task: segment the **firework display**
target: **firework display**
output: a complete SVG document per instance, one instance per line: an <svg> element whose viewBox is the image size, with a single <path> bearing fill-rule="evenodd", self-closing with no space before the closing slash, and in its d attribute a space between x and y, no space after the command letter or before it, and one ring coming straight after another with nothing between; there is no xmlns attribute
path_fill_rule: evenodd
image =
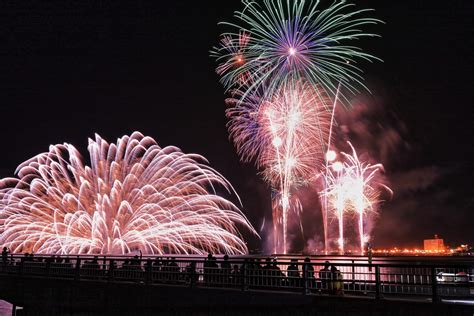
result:
<svg viewBox="0 0 474 316"><path fill-rule="evenodd" d="M281 225L282 229L274 228L282 232L283 237L275 242L275 250L281 244L282 249L286 249L286 238L288 215L291 208L296 214L300 208L297 199L291 197L291 191L307 182L317 174L322 163L328 137L330 121L330 114L327 109L330 102L329 98L320 90L315 90L305 81L290 81L279 88L272 98L267 99L257 94L245 97L243 102L239 102L238 95L227 100L227 104L232 106L226 111L229 119L229 130L237 149L243 160L248 161L254 160L264 178L279 193L274 195L274 227Z"/></svg>
<svg viewBox="0 0 474 316"><path fill-rule="evenodd" d="M371 9L353 10L355 5L341 1L335 1L328 8L323 8L319 1L291 0L265 0L261 1L243 0L244 9L235 13L236 23L225 22L221 23L236 31L225 32L222 36L221 45L213 48L211 55L216 58L219 64L217 70L225 87L229 89L236 88L244 89L247 94L257 89L262 85L266 85L266 94L272 94L282 83L303 78L314 86L319 85L331 96L336 95L337 85L341 84L347 91L356 92L359 86L364 86L362 82L361 70L357 65L357 61L362 60L371 61L377 58L352 45L354 41L364 37L373 37L377 35L360 30L372 24L382 23L379 20L365 16ZM242 78L251 78L245 85Z"/></svg>
<svg viewBox="0 0 474 316"><path fill-rule="evenodd" d="M229 119L228 127L232 138L239 154L244 161L254 161L261 170L266 180L274 186L278 186L284 179L296 184L301 183L312 177L324 160L324 155L328 136L330 121L330 114L327 110L327 106L330 102L328 98L318 91L313 90L306 82L290 82L280 88L273 98L268 100L256 95L247 98L241 103L235 98L228 98L227 104L232 105L239 104L229 108L226 113Z"/></svg>
<svg viewBox="0 0 474 316"><path fill-rule="evenodd" d="M226 101L229 133L243 162L255 162L264 178L272 187L272 195L274 252L288 253L289 247L287 239L289 213L301 213L301 205L292 192L320 177L325 178L321 195L325 199L322 203L325 239L327 251L328 211L334 202L342 205L334 208L343 213L346 198L339 197L342 202L337 202L331 192L339 185L350 187L352 183L345 183L347 166L340 162L336 162L330 166L340 169L337 174L328 173L328 162L324 156L330 151L336 104L341 100L344 104L348 103L347 93L356 93L359 87L364 87L358 61L370 61L378 59L351 44L360 38L377 36L362 29L382 21L366 16L370 9L354 10L354 5L341 1L336 1L324 8L319 1L289 0L266 0L260 1L242 0L243 10L235 12L236 22L222 22L224 26L232 30L222 34L220 44L211 50L211 56L217 60L217 72L230 97ZM359 212L363 213L368 208L360 206ZM334 183L327 182L334 177Z"/></svg>
<svg viewBox="0 0 474 316"><path fill-rule="evenodd" d="M99 136L89 140L90 166L87 166L76 148L69 144L51 145L48 152L42 153L21 164L16 171L18 178L8 178L0 181L0 243L15 252L27 252L57 254L125 254L138 250L146 254L183 253L202 254L208 252L242 254L247 252L247 248L237 229L237 224L256 233L245 217L233 203L215 193L214 189L220 187L233 194L233 188L227 180L208 165L206 159L196 154L186 154L176 147L159 147L153 139L136 132L129 136L125 136L110 144Z"/></svg>
<svg viewBox="0 0 474 316"><path fill-rule="evenodd" d="M333 158L331 163L322 175L324 175L325 189L321 192L321 196L325 202L325 206L329 212L333 214L337 221L338 235L337 244L341 253L345 253L345 248L344 221L347 215L355 214L357 218L357 224L359 247L359 251L363 254L365 245L369 240L369 236L365 229L367 223L371 215L375 215L382 190L392 193L390 189L377 178L382 170L383 172L383 166L379 164L372 165L366 162L361 162L353 146L349 143L352 150L352 154L341 153L342 161L335 161L335 156L331 153L329 158Z"/></svg>

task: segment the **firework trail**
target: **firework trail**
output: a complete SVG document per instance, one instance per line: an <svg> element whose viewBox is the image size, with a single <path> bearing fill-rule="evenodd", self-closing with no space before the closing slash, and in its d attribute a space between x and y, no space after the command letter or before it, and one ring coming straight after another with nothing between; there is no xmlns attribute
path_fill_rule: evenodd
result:
<svg viewBox="0 0 474 316"><path fill-rule="evenodd" d="M239 88L245 90L245 94L258 89L261 85L265 85L267 94L272 94L282 83L303 78L311 83L313 87L321 86L331 97L335 96L338 82L348 91L355 93L359 86L365 87L362 81L361 70L357 65L357 61L364 60L368 61L377 60L374 56L363 52L360 48L351 45L352 42L364 37L373 37L378 35L362 31L361 28L380 23L380 20L364 16L371 9L353 10L355 5L340 1L335 1L328 8L320 9L319 1L289 0L267 0L261 1L243 0L244 9L235 13L236 23L221 22L236 31L223 33L221 45L213 48L210 53L219 63L218 72L221 76L221 81L227 89ZM251 78L246 87L242 86L242 78ZM243 42L241 34L245 34ZM236 67L236 61L240 61Z"/></svg>
<svg viewBox="0 0 474 316"><path fill-rule="evenodd" d="M207 164L204 157L194 154L185 154L176 147L159 147L153 139L136 132L129 136L125 136L110 144L97 135L94 140L89 139L90 166L85 165L81 156L74 146L67 144L50 146L49 151L38 155L20 165L16 171L18 178L3 179L0 183L0 243L16 252L67 254L125 254L138 250L148 254L222 252L232 254L246 253L247 249L235 225L240 225L255 233L248 221L233 203L214 193L214 187L221 187L233 193L230 183Z"/></svg>
<svg viewBox="0 0 474 316"><path fill-rule="evenodd" d="M322 197L327 197L331 208L333 210L338 222L339 237L338 242L340 252L344 254L344 215L347 213L355 213L358 218L359 244L361 253L363 253L365 244L369 238L364 229L369 213L375 213L380 202L380 195L383 189L393 194L390 188L381 182L377 175L383 170L382 164L371 165L371 163L361 162L352 144L348 142L353 154L341 153L344 162L337 161L333 163L324 174L325 176L326 188L322 193Z"/></svg>

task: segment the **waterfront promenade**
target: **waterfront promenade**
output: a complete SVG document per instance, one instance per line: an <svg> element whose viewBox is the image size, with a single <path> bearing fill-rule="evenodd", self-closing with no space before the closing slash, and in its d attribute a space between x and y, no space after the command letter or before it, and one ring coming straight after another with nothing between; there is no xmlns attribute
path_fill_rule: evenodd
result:
<svg viewBox="0 0 474 316"><path fill-rule="evenodd" d="M74 310L82 308L93 312L95 304L109 310L114 306L132 307L137 299L146 301L139 304L141 310L156 309L155 301L164 309L195 306L230 305L259 307L259 301L273 307L281 305L287 308L294 302L303 306L316 306L328 301L337 302L351 306L369 304L373 306L384 306L379 303L404 304L423 304L425 309L432 305L443 306L439 311L453 306L469 311L474 305L474 260L467 258L435 257L431 258L417 257L377 257L370 263L363 257L250 256L231 257L213 256L206 257L192 256L114 257L94 256L26 256L22 254L9 256L8 261L2 263L0 278L1 285L0 298L25 307L25 314L29 307L44 303L48 310ZM130 304L115 302L109 296L124 299L126 293L130 299ZM77 302L71 301L76 296Z"/></svg>

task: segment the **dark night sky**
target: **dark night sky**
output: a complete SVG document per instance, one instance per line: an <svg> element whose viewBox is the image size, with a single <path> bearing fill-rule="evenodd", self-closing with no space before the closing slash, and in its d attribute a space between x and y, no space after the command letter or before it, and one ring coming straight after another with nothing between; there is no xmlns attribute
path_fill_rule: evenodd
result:
<svg viewBox="0 0 474 316"><path fill-rule="evenodd" d="M74 144L85 154L87 139L97 133L110 141L136 130L155 138L160 145L176 145L186 152L197 152L208 158L212 166L228 178L242 198L245 213L257 228L271 216L269 190L256 174L254 166L240 163L226 132L224 92L214 71L215 65L208 52L217 41L220 30L216 23L231 17L233 11L241 8L239 0L212 2L198 1L48 1L2 1L0 5L0 96L2 151L0 158L0 177L11 176L19 163L48 148L49 144L66 142ZM360 42L364 49L383 59L384 63L362 64L373 96L363 96L367 101L353 115L366 124L367 129L350 132L358 144L385 163L395 197L383 206L374 231L374 246L421 245L421 239L439 233L451 244L474 241L473 155L472 64L474 3L470 1L437 2L433 1L356 1L361 8L376 8L374 15L387 23L375 29L383 38ZM317 239L318 223L306 230L305 240ZM258 247L258 240L250 239L251 248ZM308 205L306 212L314 210Z"/></svg>

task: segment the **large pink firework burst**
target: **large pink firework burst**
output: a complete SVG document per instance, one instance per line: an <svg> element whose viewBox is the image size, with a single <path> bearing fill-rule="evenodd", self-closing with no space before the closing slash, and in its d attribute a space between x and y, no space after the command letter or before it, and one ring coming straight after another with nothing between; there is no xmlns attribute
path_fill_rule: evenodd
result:
<svg viewBox="0 0 474 316"><path fill-rule="evenodd" d="M233 193L233 189L227 180L208 165L206 159L196 154L186 154L176 147L159 147L153 139L136 132L129 136L125 136L110 144L97 135L94 140L89 139L90 166L86 165L75 147L69 144L51 145L49 151L38 155L20 165L16 172L18 178L8 178L0 181L0 244L8 247L14 252L77 254L124 254L139 250L146 254L222 252L232 254L242 254L248 250L237 229L238 224L255 233L249 222L234 204L214 192L215 185Z"/></svg>

